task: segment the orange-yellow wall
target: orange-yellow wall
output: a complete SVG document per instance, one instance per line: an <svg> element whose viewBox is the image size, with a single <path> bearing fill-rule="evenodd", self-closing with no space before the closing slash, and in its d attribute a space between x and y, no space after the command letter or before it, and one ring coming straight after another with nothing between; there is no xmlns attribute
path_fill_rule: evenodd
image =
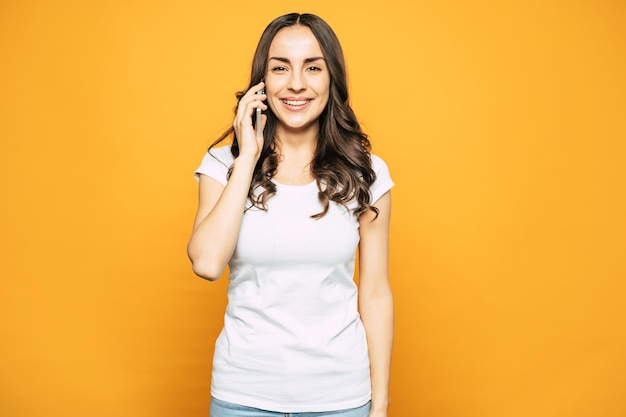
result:
<svg viewBox="0 0 626 417"><path fill-rule="evenodd" d="M253 48L263 28L275 16L295 10L319 13L336 29L347 55L354 107L379 154L389 163L395 181L391 268L397 315L390 417L616 417L626 415L626 4L622 1L399 1L240 1L236 2L119 0L101 2L24 0L0 2L0 415L8 417L156 417L207 416L211 354L225 304L225 278L213 284L194 277L184 251L196 205L196 184L191 176L208 144L230 123L235 91L245 87Z"/></svg>

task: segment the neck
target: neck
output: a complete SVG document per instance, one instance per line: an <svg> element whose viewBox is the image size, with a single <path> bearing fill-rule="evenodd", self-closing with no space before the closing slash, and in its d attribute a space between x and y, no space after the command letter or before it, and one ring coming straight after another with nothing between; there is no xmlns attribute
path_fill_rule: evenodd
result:
<svg viewBox="0 0 626 417"><path fill-rule="evenodd" d="M276 151L280 156L275 177L277 181L286 184L296 185L309 184L314 178L311 172L311 163L315 153L319 129L309 129L305 132L298 133L286 131L282 129L276 131Z"/></svg>
<svg viewBox="0 0 626 417"><path fill-rule="evenodd" d="M299 129L290 129L283 126L277 127L275 134L275 142L277 145L279 151L283 156L287 153L301 154L309 152L311 160L316 147L319 131L319 126L316 122L307 127Z"/></svg>

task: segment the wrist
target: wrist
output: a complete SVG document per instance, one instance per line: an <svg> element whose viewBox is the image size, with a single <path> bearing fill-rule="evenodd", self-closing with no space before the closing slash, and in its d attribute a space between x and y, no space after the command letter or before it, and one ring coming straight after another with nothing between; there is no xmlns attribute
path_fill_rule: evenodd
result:
<svg viewBox="0 0 626 417"><path fill-rule="evenodd" d="M387 412L389 406L389 402L388 398L372 398L371 403L371 411L374 412Z"/></svg>
<svg viewBox="0 0 626 417"><path fill-rule="evenodd" d="M233 167L233 171L241 171L250 173L254 172L254 169L259 158L249 155L240 155L234 160Z"/></svg>
<svg viewBox="0 0 626 417"><path fill-rule="evenodd" d="M376 404L372 403L371 408L371 412L387 412L388 410L388 403L384 405L384 406L380 404Z"/></svg>

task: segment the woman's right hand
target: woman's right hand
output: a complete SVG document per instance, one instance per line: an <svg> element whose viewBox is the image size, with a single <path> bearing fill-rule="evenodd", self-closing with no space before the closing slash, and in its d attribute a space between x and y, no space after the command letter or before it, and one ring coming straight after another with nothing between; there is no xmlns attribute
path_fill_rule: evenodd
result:
<svg viewBox="0 0 626 417"><path fill-rule="evenodd" d="M237 139L239 147L239 157L251 158L255 162L257 161L263 148L264 139L262 134L257 137L252 117L257 108L259 108L264 111L269 107L262 102L267 98L266 94L257 94L262 91L265 85L261 82L248 90L240 100L238 106L233 126ZM267 116L263 113L261 123L263 129L265 126Z"/></svg>
<svg viewBox="0 0 626 417"><path fill-rule="evenodd" d="M188 255L192 262L194 272L205 279L214 280L220 276L233 254L237 243L243 215L246 210L248 195L255 167L263 148L263 134L258 139L252 122L252 116L256 109L267 110L267 105L263 103L266 94L256 94L264 88L262 81L248 90L240 99L233 126L239 144L239 155L235 160L232 172L225 185L212 178L203 175L200 179L199 205L192 234L188 244ZM262 128L266 125L267 116L262 115Z"/></svg>

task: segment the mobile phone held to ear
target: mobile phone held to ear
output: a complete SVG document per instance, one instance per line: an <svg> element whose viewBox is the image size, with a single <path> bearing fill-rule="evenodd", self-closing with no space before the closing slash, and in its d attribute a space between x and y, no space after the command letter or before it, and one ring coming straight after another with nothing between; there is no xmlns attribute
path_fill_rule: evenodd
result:
<svg viewBox="0 0 626 417"><path fill-rule="evenodd" d="M262 129L262 125L261 121L262 117L262 112L260 108L256 108L256 116L255 125L256 137L259 138L263 135Z"/></svg>
<svg viewBox="0 0 626 417"><path fill-rule="evenodd" d="M256 137L259 138L263 136L262 125L261 121L262 121L261 113L262 114L261 108L256 108L255 113L255 125ZM261 94L261 95L265 94L265 89L259 91L255 94Z"/></svg>

